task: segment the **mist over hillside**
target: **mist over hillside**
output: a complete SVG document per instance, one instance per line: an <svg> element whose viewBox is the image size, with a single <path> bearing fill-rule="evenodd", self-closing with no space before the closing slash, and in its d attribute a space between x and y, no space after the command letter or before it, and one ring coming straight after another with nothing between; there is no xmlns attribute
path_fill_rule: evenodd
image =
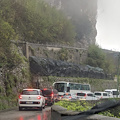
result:
<svg viewBox="0 0 120 120"><path fill-rule="evenodd" d="M96 40L95 38L97 34L96 25L97 8L97 0L44 0L46 1L52 6L56 6L56 7L58 10L62 10L67 16L69 20L70 18L73 24L74 24L76 33L77 33L76 37L76 41L75 46L81 47L85 47L85 48L89 46L90 44L94 44Z"/></svg>

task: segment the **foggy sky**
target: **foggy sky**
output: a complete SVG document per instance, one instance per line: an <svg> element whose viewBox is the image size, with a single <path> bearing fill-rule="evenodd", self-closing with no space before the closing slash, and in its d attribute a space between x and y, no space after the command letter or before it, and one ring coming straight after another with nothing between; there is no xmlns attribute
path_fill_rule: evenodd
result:
<svg viewBox="0 0 120 120"><path fill-rule="evenodd" d="M111 50L116 51L120 51L120 0L98 0L98 7L97 24L96 26L97 30L97 34L96 41L97 41L96 43L102 48Z"/></svg>

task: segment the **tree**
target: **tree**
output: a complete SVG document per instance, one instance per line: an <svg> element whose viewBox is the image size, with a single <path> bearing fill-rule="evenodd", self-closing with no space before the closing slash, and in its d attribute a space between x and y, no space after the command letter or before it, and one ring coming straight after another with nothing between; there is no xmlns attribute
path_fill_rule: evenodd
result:
<svg viewBox="0 0 120 120"><path fill-rule="evenodd" d="M89 65L94 67L98 67L104 69L105 72L108 73L113 73L113 67L114 69L113 65L114 66L112 61L109 59L108 59L106 55L98 45L90 45L88 49L88 55L86 60L85 63Z"/></svg>
<svg viewBox="0 0 120 120"><path fill-rule="evenodd" d="M24 40L29 42L46 43L71 43L71 45L74 41L75 35L76 35L73 28L74 28L72 24L66 17L63 13L57 10L53 7L50 7L48 4L41 0L18 0L12 7L12 9L14 9L16 13L15 15L15 19L13 24L15 31L18 31L21 37L21 39L25 39Z"/></svg>

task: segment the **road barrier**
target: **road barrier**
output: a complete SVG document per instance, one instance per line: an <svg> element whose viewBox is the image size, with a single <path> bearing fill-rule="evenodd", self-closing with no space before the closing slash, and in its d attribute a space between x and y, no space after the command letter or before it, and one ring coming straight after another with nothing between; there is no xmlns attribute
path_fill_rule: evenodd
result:
<svg viewBox="0 0 120 120"><path fill-rule="evenodd" d="M119 118L110 117L99 115L96 114L100 112L101 112L114 108L118 106L120 106L120 101L116 101L110 100L112 101L107 101L103 103L97 105L90 109L90 110L82 112L77 112L69 110L66 109L62 107L57 105L53 105L51 108L51 120L97 120L95 119L100 120L120 120Z"/></svg>

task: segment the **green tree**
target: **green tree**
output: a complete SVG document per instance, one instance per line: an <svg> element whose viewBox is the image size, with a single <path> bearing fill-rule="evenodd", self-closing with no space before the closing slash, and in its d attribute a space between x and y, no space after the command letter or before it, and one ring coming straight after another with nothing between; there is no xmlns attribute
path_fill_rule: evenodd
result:
<svg viewBox="0 0 120 120"><path fill-rule="evenodd" d="M11 44L10 40L13 40L15 38L15 34L14 30L11 25L7 22L3 21L5 20L0 19L0 63L2 64L7 62L6 59L7 61L7 56L9 56L10 52L10 42Z"/></svg>
<svg viewBox="0 0 120 120"><path fill-rule="evenodd" d="M19 0L14 4L12 9L16 10L14 26L15 31L19 31L21 38L29 42L49 43L68 43L72 44L74 42L75 34L72 23L65 17L63 13L57 10L53 7L50 7L48 4L41 0Z"/></svg>
<svg viewBox="0 0 120 120"><path fill-rule="evenodd" d="M85 63L91 66L95 67L99 67L103 69L105 69L103 70L107 73L113 73L113 67L114 69L113 62L109 59L108 59L106 55L101 48L97 45L90 45L88 49L88 55Z"/></svg>

